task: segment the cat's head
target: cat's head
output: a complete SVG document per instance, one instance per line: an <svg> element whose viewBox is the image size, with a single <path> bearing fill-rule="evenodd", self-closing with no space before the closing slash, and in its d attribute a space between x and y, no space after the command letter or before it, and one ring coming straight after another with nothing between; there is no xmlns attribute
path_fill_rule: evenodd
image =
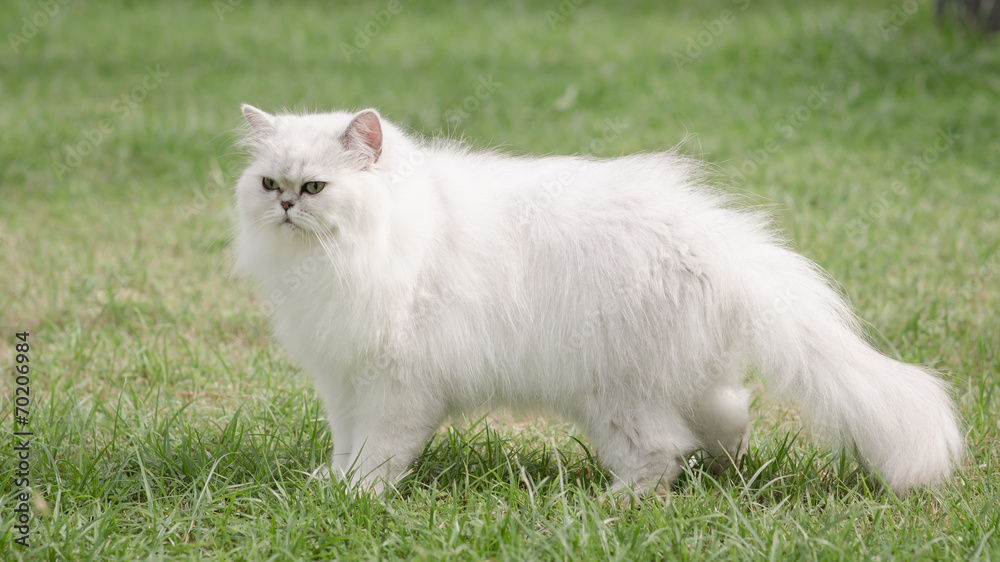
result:
<svg viewBox="0 0 1000 562"><path fill-rule="evenodd" d="M383 164L383 122L376 110L368 109L355 114L343 112L302 115L283 114L272 115L249 105L242 105L242 111L248 125L245 143L253 158L237 184L237 209L244 233L267 236L289 242L297 240L333 239L351 236L357 232L376 228L387 204L387 193L379 172Z"/></svg>

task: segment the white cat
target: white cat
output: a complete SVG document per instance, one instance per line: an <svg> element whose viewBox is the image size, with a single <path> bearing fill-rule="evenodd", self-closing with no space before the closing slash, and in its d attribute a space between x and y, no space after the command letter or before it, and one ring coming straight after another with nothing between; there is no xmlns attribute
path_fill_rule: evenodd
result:
<svg viewBox="0 0 1000 562"><path fill-rule="evenodd" d="M612 490L661 491L674 480L686 459L700 449L720 469L745 452L748 434L748 394L741 385L745 368L755 366L763 373L772 391L801 400L811 420L849 447L897 493L944 480L962 454L963 441L952 400L941 381L927 369L886 358L862 338L854 314L813 263L788 249L761 214L735 208L725 196L701 183L698 164L674 153L645 154L613 159L578 157L519 157L412 139L373 110L309 115L273 115L244 104L252 160L238 184L237 270L254 279L273 306L274 332L287 350L312 375L326 408L333 439L332 473L358 487L379 491L396 481L440 424L453 413L500 405L552 411L582 426L602 464L617 477Z"/></svg>

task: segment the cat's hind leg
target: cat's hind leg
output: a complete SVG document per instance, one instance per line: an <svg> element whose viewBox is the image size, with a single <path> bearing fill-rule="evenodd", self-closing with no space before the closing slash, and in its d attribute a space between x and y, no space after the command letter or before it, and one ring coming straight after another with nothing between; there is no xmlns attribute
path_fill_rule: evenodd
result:
<svg viewBox="0 0 1000 562"><path fill-rule="evenodd" d="M698 446L699 439L689 428L686 420L671 404L630 404L620 408L608 408L606 404L597 405L586 423L588 434L603 465L617 477L611 488L612 493L630 489L641 496L648 493L668 494L670 486L682 469L685 460Z"/></svg>
<svg viewBox="0 0 1000 562"><path fill-rule="evenodd" d="M722 473L740 459L747 451L749 435L749 390L736 386L717 385L710 388L699 397L692 405L692 410L687 416L690 425L700 442L701 457L706 469L716 474Z"/></svg>

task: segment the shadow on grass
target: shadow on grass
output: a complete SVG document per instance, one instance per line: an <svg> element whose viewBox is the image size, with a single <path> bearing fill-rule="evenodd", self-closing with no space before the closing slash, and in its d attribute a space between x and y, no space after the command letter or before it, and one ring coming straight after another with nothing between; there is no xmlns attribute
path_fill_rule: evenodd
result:
<svg viewBox="0 0 1000 562"><path fill-rule="evenodd" d="M411 498L416 491L438 490L463 496L470 493L487 493L512 488L533 495L559 494L571 489L576 493L604 496L614 476L603 468L585 443L574 437L570 438L578 449L540 445L514 435L506 435L481 421L466 430L448 429L447 433L435 437L424 448L409 473L396 488L403 499ZM751 503L762 506L776 506L789 501L799 501L808 495L818 498L874 497L888 493L876 476L868 474L847 452L835 456L799 442L799 434L786 433L769 436L762 449L749 451L736 466L716 476L693 457L670 488L672 494L679 496L720 493L738 498L740 503Z"/></svg>

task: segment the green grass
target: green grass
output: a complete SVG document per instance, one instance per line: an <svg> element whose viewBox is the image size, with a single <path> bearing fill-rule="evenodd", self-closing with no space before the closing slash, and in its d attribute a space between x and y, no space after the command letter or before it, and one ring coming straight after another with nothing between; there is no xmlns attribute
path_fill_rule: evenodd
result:
<svg viewBox="0 0 1000 562"><path fill-rule="evenodd" d="M2 450L0 520L0 560L377 558L546 559L1000 559L1000 458L997 393L1000 382L1000 110L1000 45L950 25L936 26L930 4L886 30L893 3L760 1L603 4L585 1L561 22L545 15L561 3L406 3L348 63L341 49L388 4L271 3L244 1L220 15L212 3L69 2L24 44L0 46L0 335ZM936 366L951 381L967 426L968 457L948 486L897 499L801 433L794 407L759 398L751 452L740 469L714 479L696 470L683 475L667 506L651 498L627 509L604 499L607 476L591 457L586 439L568 425L498 414L443 430L425 449L398 494L382 500L352 497L335 484L309 481L304 474L326 459L332 444L309 382L270 339L260 300L230 276L231 186L242 158L231 145L244 100L269 110L379 107L390 118L428 136L440 132L516 152L573 153L585 148L606 156L677 145L712 162L722 182L771 209L798 247L839 280L887 354ZM33 513L29 548L15 545L14 332L30 331ZM42 8L34 1L0 6L0 29L9 40ZM701 39L704 46L679 68L676 56ZM933 144L942 130L957 135L949 144ZM88 154L67 161L67 146Z"/></svg>

